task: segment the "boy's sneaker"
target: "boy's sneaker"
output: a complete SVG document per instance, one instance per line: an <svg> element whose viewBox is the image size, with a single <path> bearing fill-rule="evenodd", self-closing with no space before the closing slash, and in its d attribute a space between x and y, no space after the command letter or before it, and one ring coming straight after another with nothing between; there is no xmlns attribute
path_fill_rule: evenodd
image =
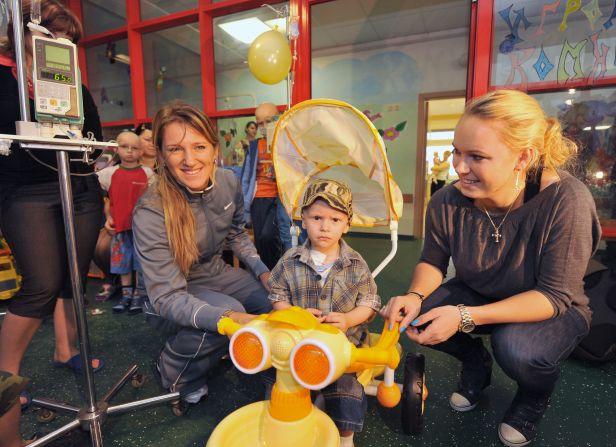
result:
<svg viewBox="0 0 616 447"><path fill-rule="evenodd" d="M518 388L517 393L498 428L499 437L502 443L509 447L519 447L527 445L533 440L537 433L537 427L547 408L550 396L549 394L538 394L529 392Z"/></svg>
<svg viewBox="0 0 616 447"><path fill-rule="evenodd" d="M486 387L490 385L492 368L492 358L490 354L484 346L481 338L476 338L477 350L470 356L462 362L462 369L458 386L457 391L451 394L449 401L450 405L454 410L462 412L469 411L476 407L482 392Z"/></svg>
<svg viewBox="0 0 616 447"><path fill-rule="evenodd" d="M132 287L122 287L122 295L118 303L111 308L114 313L121 313L125 311L129 308L130 303L133 293Z"/></svg>
<svg viewBox="0 0 616 447"><path fill-rule="evenodd" d="M135 294L131 297L128 312L128 313L132 315L137 314L142 312L144 297L140 295L136 294Z"/></svg>
<svg viewBox="0 0 616 447"><path fill-rule="evenodd" d="M116 288L113 283L104 282L95 297L96 301L99 301L104 302L111 298L116 292Z"/></svg>

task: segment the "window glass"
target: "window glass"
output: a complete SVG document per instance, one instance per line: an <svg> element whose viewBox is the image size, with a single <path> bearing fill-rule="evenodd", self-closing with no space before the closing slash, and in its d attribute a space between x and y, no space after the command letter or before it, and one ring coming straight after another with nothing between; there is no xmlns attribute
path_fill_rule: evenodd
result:
<svg viewBox="0 0 616 447"><path fill-rule="evenodd" d="M199 25L197 23L172 28L158 32L143 35L143 53L145 76L145 86L149 116L154 116L157 110L165 103L175 99L179 99L202 109L201 65L200 50Z"/></svg>
<svg viewBox="0 0 616 447"><path fill-rule="evenodd" d="M256 129L255 116L248 116L246 117L240 117L217 119L217 128L220 141L220 156L225 167L229 168L239 174L243 165L246 151L251 140L254 139ZM247 127L251 122L253 130L251 134Z"/></svg>
<svg viewBox="0 0 616 447"><path fill-rule="evenodd" d="M158 17L186 10L197 8L198 4L198 0L140 0L141 18L144 20Z"/></svg>
<svg viewBox="0 0 616 447"><path fill-rule="evenodd" d="M129 119L133 117L129 58L127 41L126 39L107 44L88 48L86 52L89 89L98 108L101 121L112 121L124 119Z"/></svg>
<svg viewBox="0 0 616 447"><path fill-rule="evenodd" d="M83 25L85 34L90 35L125 26L126 24L126 5L124 1L116 0L82 0Z"/></svg>
<svg viewBox="0 0 616 447"><path fill-rule="evenodd" d="M103 127L103 135L104 141L115 140L121 131L133 131L134 127L130 125L126 125L124 126Z"/></svg>
<svg viewBox="0 0 616 447"><path fill-rule="evenodd" d="M591 84L598 79L616 75L616 69L613 63L613 51L616 46L616 26L616 18L613 14L614 4L612 0L541 2L530 0L495 0L494 4L493 19L494 26L492 52L491 86L514 86L525 91L530 83L563 85L566 81L576 80Z"/></svg>
<svg viewBox="0 0 616 447"><path fill-rule="evenodd" d="M232 31L233 35L221 28L221 26L232 26L236 22L250 19L256 28L255 29L268 30L275 26L276 13L266 6L255 9L220 17L214 18L213 24L216 78L217 96L217 110L223 110L254 107L259 104L267 101L284 105L287 101L287 86L285 80L273 85L265 84L257 80L250 71L246 62L249 47L252 40L248 42L242 42L236 31ZM288 2L272 5L278 9L288 6ZM247 30L246 22L240 22L240 29ZM259 30L254 32L255 36L259 34Z"/></svg>
<svg viewBox="0 0 616 447"><path fill-rule="evenodd" d="M578 143L579 153L577 163L572 167L572 172L588 186L595 200L599 216L605 226L616 228L616 116L613 112L616 101L616 88L603 88L591 90L535 94L547 114L558 117L566 135Z"/></svg>
<svg viewBox="0 0 616 447"><path fill-rule="evenodd" d="M470 13L470 0L405 1L373 0L369 2L350 0L336 0L311 7L312 93L313 98L333 98L348 102L367 115L384 139L393 176L405 196L413 195L413 201L424 200L415 193L419 95L446 91L459 93L462 97L466 88ZM411 231L413 209L405 207L400 228L403 235Z"/></svg>

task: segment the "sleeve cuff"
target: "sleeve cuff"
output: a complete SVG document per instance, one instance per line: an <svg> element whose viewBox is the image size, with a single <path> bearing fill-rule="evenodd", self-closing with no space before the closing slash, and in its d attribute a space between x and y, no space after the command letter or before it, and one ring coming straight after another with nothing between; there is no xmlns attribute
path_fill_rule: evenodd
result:
<svg viewBox="0 0 616 447"><path fill-rule="evenodd" d="M217 327L218 322L224 313L227 309L216 307L210 306L205 304L195 312L192 317L192 323L195 328L212 332L217 332L218 328Z"/></svg>

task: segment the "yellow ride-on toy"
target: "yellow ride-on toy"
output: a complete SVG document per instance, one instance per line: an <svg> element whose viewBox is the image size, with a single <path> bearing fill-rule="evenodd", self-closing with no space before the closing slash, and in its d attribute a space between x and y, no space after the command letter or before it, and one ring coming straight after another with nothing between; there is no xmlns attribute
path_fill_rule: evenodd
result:
<svg viewBox="0 0 616 447"><path fill-rule="evenodd" d="M10 249L4 239L0 239L0 300L6 300L11 298L21 288L21 276L17 274L13 258Z"/></svg>
<svg viewBox="0 0 616 447"><path fill-rule="evenodd" d="M368 395L374 390L380 404L386 407L395 407L402 399L402 427L406 433L417 433L421 428L423 405L427 392L424 383L424 367L423 356L407 355L403 390L394 382L393 373L400 361L399 332L398 323L390 332L387 320L382 333L373 346L356 348L340 330L330 325L320 323L311 313L297 306L260 316L246 325L239 325L229 318L222 318L218 325L219 333L231 337L229 352L234 365L244 373L255 374L274 366L276 370L276 379L270 400L251 404L237 410L225 418L215 429L207 443L207 447L317 447L332 447L340 445L337 427L328 416L312 404L310 390L319 390L332 383L345 373L357 373ZM372 380L383 372L384 381Z"/></svg>

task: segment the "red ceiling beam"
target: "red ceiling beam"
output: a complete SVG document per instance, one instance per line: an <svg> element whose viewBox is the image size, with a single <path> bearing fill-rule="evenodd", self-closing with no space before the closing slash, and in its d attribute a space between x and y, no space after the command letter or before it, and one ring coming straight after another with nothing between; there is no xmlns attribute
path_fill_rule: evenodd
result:
<svg viewBox="0 0 616 447"><path fill-rule="evenodd" d="M142 33L147 33L159 31L165 29L197 22L199 19L199 11L197 7L189 10L171 14L143 21L134 25L133 29Z"/></svg>
<svg viewBox="0 0 616 447"><path fill-rule="evenodd" d="M217 107L216 102L216 83L215 60L214 46L213 25L213 16L207 12L207 7L211 6L208 0L200 0L199 9L201 16L199 21L200 33L201 63L202 91L203 110L209 116L214 116Z"/></svg>
<svg viewBox="0 0 616 447"><path fill-rule="evenodd" d="M88 48L100 45L119 40L126 39L128 35L127 27L122 27L111 30L91 35L85 37L80 41L80 45L84 47L84 48Z"/></svg>
<svg viewBox="0 0 616 447"><path fill-rule="evenodd" d="M143 57L142 34L134 28L140 21L140 0L127 0L126 5L128 36L128 44L130 60L130 71L133 111L133 117L137 120L147 118L147 101L145 83L144 62Z"/></svg>
<svg viewBox="0 0 616 447"><path fill-rule="evenodd" d="M227 15L252 9L258 8L265 4L275 5L282 2L279 0L274 1L262 0L228 0L221 3L217 3L203 2L203 11L212 16L213 17L217 17Z"/></svg>
<svg viewBox="0 0 616 447"><path fill-rule="evenodd" d="M485 94L489 89L491 64L492 36L493 30L493 0L477 0L472 2L472 7L476 9L476 19L474 23L475 30L474 37L473 60L468 62L472 64L472 87L467 93L468 99Z"/></svg>
<svg viewBox="0 0 616 447"><path fill-rule="evenodd" d="M312 94L311 89L311 63L312 59L311 46L310 0L292 0L291 5L292 14L299 15L299 37L296 44L297 56L295 63L295 76L293 89L292 102L293 105L311 98Z"/></svg>

